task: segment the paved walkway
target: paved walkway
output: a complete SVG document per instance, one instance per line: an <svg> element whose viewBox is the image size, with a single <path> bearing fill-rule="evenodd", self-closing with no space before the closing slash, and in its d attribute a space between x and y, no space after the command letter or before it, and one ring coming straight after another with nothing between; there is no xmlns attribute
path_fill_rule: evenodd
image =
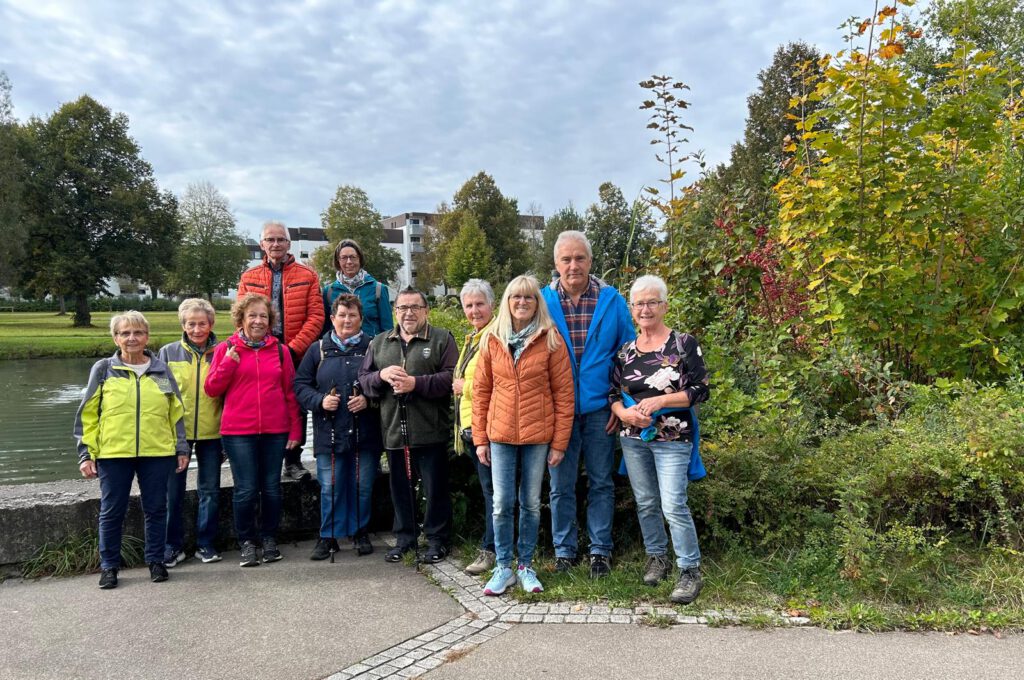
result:
<svg viewBox="0 0 1024 680"><path fill-rule="evenodd" d="M381 551L362 559L346 548L333 564L307 560L312 543L282 546L285 561L242 571L231 553L224 562L205 565L193 559L173 570L168 584L150 584L146 569L123 570L119 589L107 592L96 588L96 576L0 583L0 678L245 678L336 679L394 677L473 678L485 677L556 678L628 677L632 680L673 677L734 678L1024 678L1024 637L833 633L799 626L762 632L738 628L708 628L699 617L679 617L670 608L653 612L681 623L666 630L637 625L651 608L620 609L583 605L521 605L511 598L483 598L479 582L465 576L453 562L425 568L426 578L408 566L383 563Z"/></svg>

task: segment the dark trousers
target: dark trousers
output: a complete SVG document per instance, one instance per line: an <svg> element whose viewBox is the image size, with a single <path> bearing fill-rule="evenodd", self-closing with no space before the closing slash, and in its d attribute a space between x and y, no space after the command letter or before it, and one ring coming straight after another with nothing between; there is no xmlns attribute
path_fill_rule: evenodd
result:
<svg viewBox="0 0 1024 680"><path fill-rule="evenodd" d="M301 426L298 444L295 448L285 449L284 454L284 465L300 464L302 451L306 441L307 416L308 412L300 408L299 413Z"/></svg>
<svg viewBox="0 0 1024 680"><path fill-rule="evenodd" d="M281 476L280 471L284 448L288 434L274 434L246 435L224 435L222 439L223 447L228 456L234 482L233 499L234 524L239 543L247 541L257 542L265 538L275 538L280 519L282 507Z"/></svg>
<svg viewBox="0 0 1024 680"><path fill-rule="evenodd" d="M414 518L413 491L416 479L421 479L426 500L426 511L424 517L416 517L423 521L423 531L430 545L451 546L452 507L449 489L448 448L445 443L412 448L410 452L412 481L407 478L404 450L391 448L387 451L390 470L390 488L395 511L393 530L398 545L404 547L414 545L418 537L419 529Z"/></svg>
<svg viewBox="0 0 1024 680"><path fill-rule="evenodd" d="M97 464L101 493L99 524L99 549L102 569L121 567L121 548L124 521L130 496L133 478L137 475L144 518L145 548L146 563L163 562L164 544L166 529L166 495L169 476L173 475L177 465L177 457L173 456L98 459Z"/></svg>

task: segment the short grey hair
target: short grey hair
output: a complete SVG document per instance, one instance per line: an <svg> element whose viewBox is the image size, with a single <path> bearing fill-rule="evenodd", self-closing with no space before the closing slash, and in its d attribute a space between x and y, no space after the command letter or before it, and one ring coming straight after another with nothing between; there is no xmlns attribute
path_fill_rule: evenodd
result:
<svg viewBox="0 0 1024 680"><path fill-rule="evenodd" d="M643 291L652 290L656 291L661 301L667 301L668 295L667 285L662 278L654 275L645 275L638 278L632 285L630 289L630 301L632 302L639 293Z"/></svg>
<svg viewBox="0 0 1024 680"><path fill-rule="evenodd" d="M150 329L148 321L140 311L130 310L119 314L112 316L110 323L110 330L112 338L116 335L121 326L132 328L143 328L148 335Z"/></svg>
<svg viewBox="0 0 1024 680"><path fill-rule="evenodd" d="M190 313L200 311L206 313L211 326L215 321L215 309L210 302L202 298L187 298L181 302L178 308L178 319L181 324L185 324L185 319Z"/></svg>
<svg viewBox="0 0 1024 680"><path fill-rule="evenodd" d="M464 303L466 296L473 294L478 294L483 295L488 305L493 307L494 301L494 295L492 287L487 281L481 279L473 278L468 280L464 283L459 295L460 303Z"/></svg>
<svg viewBox="0 0 1024 680"><path fill-rule="evenodd" d="M568 241L573 240L580 242L585 246L588 256L592 261L593 253L591 245L587 237L583 232L575 230L567 230L560 233L557 238L553 248L553 257L557 263L558 251L562 244Z"/></svg>
<svg viewBox="0 0 1024 680"><path fill-rule="evenodd" d="M264 223L261 230L261 241L265 236L268 228L279 228L283 230L286 238L290 238L287 227L281 222L272 220Z"/></svg>

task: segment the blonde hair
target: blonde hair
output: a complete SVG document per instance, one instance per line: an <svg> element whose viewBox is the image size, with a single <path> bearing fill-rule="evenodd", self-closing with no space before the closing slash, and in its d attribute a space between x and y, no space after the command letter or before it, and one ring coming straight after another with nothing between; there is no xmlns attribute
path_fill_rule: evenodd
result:
<svg viewBox="0 0 1024 680"><path fill-rule="evenodd" d="M129 328L141 328L148 334L150 329L148 321L140 311L130 310L113 316L110 321L110 331L113 338L122 325Z"/></svg>
<svg viewBox="0 0 1024 680"><path fill-rule="evenodd" d="M243 325L243 320L246 312L250 306L257 303L261 303L265 304L268 311L268 319L269 327L273 328L276 317L273 307L270 302L269 298L263 295L255 293L247 293L236 300L231 309L231 316L235 329L241 329Z"/></svg>
<svg viewBox="0 0 1024 680"><path fill-rule="evenodd" d="M199 311L204 312L207 316L211 326L214 324L216 312L212 304L205 299L201 298L187 298L181 302L178 308L178 316L179 322L184 326L186 316L193 312Z"/></svg>
<svg viewBox="0 0 1024 680"><path fill-rule="evenodd" d="M506 287L502 297L494 323L481 339L481 348L486 348L487 335L494 335L503 345L507 345L513 333L513 322L509 303L512 295L531 295L536 299L537 305L534 319L537 323L537 333L547 329L547 344L549 353L556 350L561 340L541 293L539 284L536 278L530 275L522 275L513 279Z"/></svg>

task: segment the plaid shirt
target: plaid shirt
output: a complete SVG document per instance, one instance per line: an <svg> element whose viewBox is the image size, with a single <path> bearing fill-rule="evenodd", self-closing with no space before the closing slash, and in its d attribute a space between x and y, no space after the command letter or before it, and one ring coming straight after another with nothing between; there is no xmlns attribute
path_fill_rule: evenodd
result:
<svg viewBox="0 0 1024 680"><path fill-rule="evenodd" d="M595 311L600 290L596 277L590 276L590 286L581 294L578 305L573 305L571 297L565 290L560 279L557 284L557 289L563 311L567 324L576 362L578 366L583 353L589 327Z"/></svg>

